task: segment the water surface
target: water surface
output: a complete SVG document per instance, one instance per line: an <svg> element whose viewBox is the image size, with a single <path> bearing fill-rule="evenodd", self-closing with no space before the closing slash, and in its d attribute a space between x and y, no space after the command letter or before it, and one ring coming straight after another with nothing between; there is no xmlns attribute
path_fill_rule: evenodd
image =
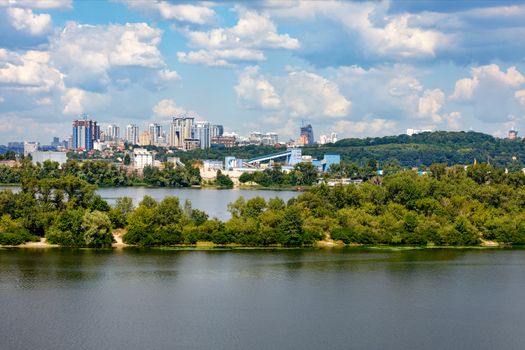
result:
<svg viewBox="0 0 525 350"><path fill-rule="evenodd" d="M0 308L2 349L369 349L521 349L525 343L525 250L432 249L404 250L346 249L332 250L299 249L293 250L146 250L136 249L114 250L79 250L59 249L37 250L12 249L0 251Z"/></svg>
<svg viewBox="0 0 525 350"><path fill-rule="evenodd" d="M96 190L110 205L114 204L117 198L126 196L132 198L135 205L138 205L144 196L148 195L160 201L167 196L177 196L182 204L187 199L191 201L193 208L205 211L210 217L216 217L222 220L228 220L230 215L227 209L227 205L241 197L248 199L258 196L268 199L278 197L286 201L299 195L297 191L285 190L281 191L267 190L227 189L229 190L207 189L183 188L159 188L137 187L112 187L108 188L100 188ZM16 193L21 188L14 186L0 186L0 190L9 189Z"/></svg>

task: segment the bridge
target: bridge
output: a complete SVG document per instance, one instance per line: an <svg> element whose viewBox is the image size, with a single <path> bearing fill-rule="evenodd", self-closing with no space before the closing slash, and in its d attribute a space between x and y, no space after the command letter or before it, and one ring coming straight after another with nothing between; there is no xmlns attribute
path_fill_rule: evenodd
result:
<svg viewBox="0 0 525 350"><path fill-rule="evenodd" d="M301 161L301 148L293 148L282 152L261 156L250 159L244 162L250 165L259 164L262 162L268 161L280 158L286 157L286 164L291 165L295 165Z"/></svg>

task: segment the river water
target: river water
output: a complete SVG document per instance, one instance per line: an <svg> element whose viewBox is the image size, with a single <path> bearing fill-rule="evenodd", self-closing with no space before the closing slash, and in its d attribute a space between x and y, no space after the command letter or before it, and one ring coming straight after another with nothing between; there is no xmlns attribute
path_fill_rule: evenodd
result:
<svg viewBox="0 0 525 350"><path fill-rule="evenodd" d="M348 248L328 250L307 249L285 250L165 250L156 249L91 250L49 249L45 250L13 249L0 251L0 338L3 349L322 349L523 349L525 342L525 250L497 249L417 249L411 250Z"/></svg>
<svg viewBox="0 0 525 350"><path fill-rule="evenodd" d="M226 190L210 189L180 188L159 188L137 187L113 187L109 188L100 188L96 190L109 204L113 205L118 197L131 197L136 206L144 196L148 195L160 201L167 196L175 196L179 198L181 205L187 199L191 201L193 208L205 211L211 217L217 217L218 219L225 220L229 219L230 215L227 209L227 205L242 196L246 199L261 196L267 200L271 198L278 197L286 201L293 197L299 196L299 192L288 190L284 191L235 189ZM0 186L0 190L9 189L15 192L20 190L18 187L14 187Z"/></svg>

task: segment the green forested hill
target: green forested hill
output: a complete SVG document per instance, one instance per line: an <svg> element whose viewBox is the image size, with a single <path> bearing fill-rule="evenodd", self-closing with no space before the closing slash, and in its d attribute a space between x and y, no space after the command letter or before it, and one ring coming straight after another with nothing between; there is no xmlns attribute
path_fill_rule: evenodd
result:
<svg viewBox="0 0 525 350"><path fill-rule="evenodd" d="M525 141L521 139L517 140L500 139L486 134L475 132L454 132L440 131L422 133L410 136L404 135L359 139L355 138L343 139L334 144L322 146L303 147L303 155L311 155L321 159L324 154L341 154L343 162L363 166L371 164L382 166L386 163L395 163L403 167L429 166L434 163L463 164L472 164L475 158L479 162L489 162L497 167L520 168L525 167ZM226 148L212 148L204 150L182 151L176 150L170 155L180 157L183 162L204 159L219 159L223 160L225 156L234 156L245 159L281 151L287 147L259 146L251 145L242 147ZM157 151L157 158L164 162L168 155L164 149L156 148L149 146Z"/></svg>
<svg viewBox="0 0 525 350"><path fill-rule="evenodd" d="M476 158L478 162L488 162L496 166L515 167L525 167L525 140L517 140L498 139L486 134L475 132L453 132L439 131L418 134L410 136L405 135L358 139L354 138L340 140L336 143L320 147L305 148L303 153L318 156L328 153L341 154L344 161L363 165L371 161L377 161L381 163L396 161L403 167L414 167L422 165L427 166L434 163L463 164L471 164Z"/></svg>

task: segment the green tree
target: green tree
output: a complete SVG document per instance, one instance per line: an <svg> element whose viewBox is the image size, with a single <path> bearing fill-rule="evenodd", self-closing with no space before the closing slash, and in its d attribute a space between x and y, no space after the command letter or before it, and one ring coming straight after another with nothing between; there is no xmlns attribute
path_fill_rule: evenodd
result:
<svg viewBox="0 0 525 350"><path fill-rule="evenodd" d="M111 228L111 222L107 214L99 211L86 211L82 219L82 229L84 232L83 237L85 246L90 247L110 247L114 240Z"/></svg>
<svg viewBox="0 0 525 350"><path fill-rule="evenodd" d="M218 188L223 189L228 189L233 188L234 184L233 182L228 175L223 175L221 171L219 170L218 169L215 181L215 184Z"/></svg>

